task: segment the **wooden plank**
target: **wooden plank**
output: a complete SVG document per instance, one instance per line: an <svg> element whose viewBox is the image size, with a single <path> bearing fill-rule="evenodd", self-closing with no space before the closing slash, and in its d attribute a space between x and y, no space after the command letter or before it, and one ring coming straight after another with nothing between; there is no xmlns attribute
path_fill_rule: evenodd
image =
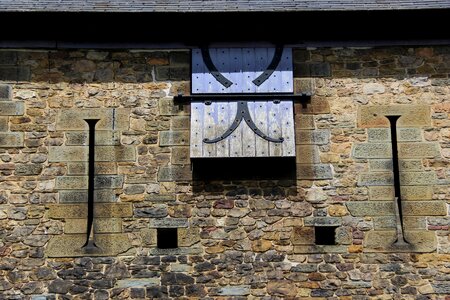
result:
<svg viewBox="0 0 450 300"><path fill-rule="evenodd" d="M242 141L243 147L243 156L246 157L255 157L256 155L256 141L255 136L256 136L252 129L246 124L244 120L242 121L243 129L242 135L243 143ZM250 113L252 116L252 110L254 113L254 102L252 101L248 101L247 104Z"/></svg>
<svg viewBox="0 0 450 300"><path fill-rule="evenodd" d="M242 92L247 93L254 93L256 90L256 85L253 84L252 79L255 75L255 49L253 48L244 48L242 52L243 57L242 64L242 78L240 83Z"/></svg>
<svg viewBox="0 0 450 300"><path fill-rule="evenodd" d="M230 157L242 157L242 130L244 121L239 126L228 138L230 142ZM233 119L236 114L237 108L237 103L235 102L230 102L230 114Z"/></svg>
<svg viewBox="0 0 450 300"><path fill-rule="evenodd" d="M207 75L206 73L206 69L201 56L201 50L199 49L193 49L191 53L192 57L191 61L192 75L191 73L192 91L190 91L194 94L196 93L200 93L204 92L204 87L202 86L206 79L205 79Z"/></svg>
<svg viewBox="0 0 450 300"><path fill-rule="evenodd" d="M250 80L252 81L260 75L261 75L268 65L267 61L268 49L266 48L255 48L255 71ZM269 92L267 87L271 84L266 82L259 86L255 86L255 92L258 93L265 93Z"/></svg>
<svg viewBox="0 0 450 300"><path fill-rule="evenodd" d="M254 106L254 115L252 115L255 124L263 133L268 134L268 124L267 105L267 101L256 101L253 106ZM259 157L264 157L269 156L269 142L260 137L255 134L255 138L256 156Z"/></svg>
<svg viewBox="0 0 450 300"><path fill-rule="evenodd" d="M230 126L232 121L233 116L230 115L230 102L217 102L217 107L218 113L217 111L218 118L216 127L216 131L217 135L225 134L227 130ZM224 139L224 140L217 142L217 146L216 157L230 157L230 148L229 146L230 142L229 138Z"/></svg>
<svg viewBox="0 0 450 300"><path fill-rule="evenodd" d="M190 143L190 157L202 157L203 147L203 107L204 106L203 102L191 102L191 120Z"/></svg>
<svg viewBox="0 0 450 300"><path fill-rule="evenodd" d="M292 52L292 48L285 48L283 52L282 58L279 65L277 69L281 70L280 71L282 80L281 81L281 88L280 92L284 92L291 93L293 92L293 73Z"/></svg>
<svg viewBox="0 0 450 300"><path fill-rule="evenodd" d="M242 52L242 48L230 48L228 55L228 61L229 65L227 69L229 73L229 78L233 83L231 87L225 92L229 93L242 93L242 80L243 80L241 71L243 62Z"/></svg>
<svg viewBox="0 0 450 300"><path fill-rule="evenodd" d="M204 92L209 93L221 93L221 89L223 86L209 73L208 72L207 80L208 81L204 84L208 86L208 89ZM223 71L223 68L221 68L220 64L217 64L217 60L220 56L220 49L214 48L210 48L209 50L211 59L219 71L219 72Z"/></svg>
<svg viewBox="0 0 450 300"><path fill-rule="evenodd" d="M295 131L294 126L293 105L293 101L281 101L279 105L280 105L281 129L284 140L281 144L282 148L282 156L295 156Z"/></svg>
<svg viewBox="0 0 450 300"><path fill-rule="evenodd" d="M271 101L267 101L268 115L268 133L270 137L275 138L279 138L282 134L281 129L281 125L280 104L276 104ZM280 143L269 142L269 155L278 157L282 155L282 148Z"/></svg>
<svg viewBox="0 0 450 300"><path fill-rule="evenodd" d="M216 137L217 112L216 107L217 109L217 105L214 101L209 105L204 105L204 111L203 118L204 122L203 126L204 136L205 138L212 139ZM203 157L216 157L216 143L203 143Z"/></svg>

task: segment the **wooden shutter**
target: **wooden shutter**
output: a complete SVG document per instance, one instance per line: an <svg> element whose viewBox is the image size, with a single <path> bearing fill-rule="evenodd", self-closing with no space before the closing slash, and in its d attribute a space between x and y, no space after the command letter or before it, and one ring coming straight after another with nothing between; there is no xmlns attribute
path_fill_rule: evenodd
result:
<svg viewBox="0 0 450 300"><path fill-rule="evenodd" d="M235 96L229 100L211 101L194 101L191 105L191 143L190 154L192 158L209 157L270 157L295 156L295 152L293 104L290 100L277 101L275 94L273 100L244 100L253 124L259 129L259 134L255 134L255 129L250 128L249 123L239 117L238 104L244 102ZM283 49L280 60L268 78L258 85L254 82L270 65L276 52L276 48L217 48L208 50L211 61L219 73L231 83L228 87L224 85L216 79L204 61L204 54L201 49L193 49L192 54L192 94L229 94L244 93L248 94L269 93L293 93L292 57L290 48ZM227 131L240 119L240 125L227 137ZM206 143L205 139L211 140L222 136L226 137L214 143ZM283 142L272 142L269 138L276 139L282 138Z"/></svg>

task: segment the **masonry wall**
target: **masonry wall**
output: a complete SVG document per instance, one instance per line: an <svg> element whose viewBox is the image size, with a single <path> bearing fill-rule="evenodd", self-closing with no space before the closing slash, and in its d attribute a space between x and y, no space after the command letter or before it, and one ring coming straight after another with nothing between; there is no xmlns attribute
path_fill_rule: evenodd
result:
<svg viewBox="0 0 450 300"><path fill-rule="evenodd" d="M0 299L133 299L152 298L279 299L283 298L320 299L449 299L450 290L449 189L450 165L450 47L413 48L388 47L356 49L295 49L294 54L295 91L313 93L308 104L295 103L296 153L296 176L262 180L220 179L220 171L211 167L218 180L194 180L189 155L189 104L174 103L173 96L180 93L189 94L189 51L0 51ZM95 237L100 249L87 255L81 248L86 238L88 131L85 118L98 118L96 146L96 175ZM384 115L400 114L398 135L405 235L411 246L395 247L396 225L393 203L394 196L389 123ZM177 228L178 249L158 249L157 228ZM316 235L319 227L333 227L336 245L318 245Z"/></svg>

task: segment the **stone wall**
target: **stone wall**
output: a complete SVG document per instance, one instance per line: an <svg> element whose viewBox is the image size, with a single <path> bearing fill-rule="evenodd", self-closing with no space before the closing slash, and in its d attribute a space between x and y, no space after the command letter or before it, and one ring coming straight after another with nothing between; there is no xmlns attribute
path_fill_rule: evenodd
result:
<svg viewBox="0 0 450 300"><path fill-rule="evenodd" d="M194 180L189 153L189 104L174 102L173 95L189 93L189 51L0 51L0 299L114 299L169 298L268 299L286 298L351 299L450 299L449 187L450 167L450 47L413 48L389 47L360 49L295 49L294 54L295 91L313 93L309 103L295 103L297 170L294 178L215 180ZM398 136L405 233L411 245L406 249L393 246L395 228L391 141L387 120L384 115L400 114ZM88 128L84 118L98 118L96 142L96 198L94 230L99 250L88 254L82 249L86 237ZM177 249L157 248L160 228L176 228ZM326 235L335 241L330 244L319 240ZM212 171L220 179L220 171L211 166Z"/></svg>

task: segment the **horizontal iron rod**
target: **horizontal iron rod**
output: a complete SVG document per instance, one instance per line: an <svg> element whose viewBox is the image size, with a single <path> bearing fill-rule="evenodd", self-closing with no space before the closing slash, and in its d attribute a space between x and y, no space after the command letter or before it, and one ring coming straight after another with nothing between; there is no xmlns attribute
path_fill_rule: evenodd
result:
<svg viewBox="0 0 450 300"><path fill-rule="evenodd" d="M262 100L290 100L302 102L307 102L310 100L311 94L307 93L297 94L247 94L243 93L241 94L209 94L187 95L178 95L174 97L174 100L178 102L196 101L217 100L224 100L222 101L231 100L255 100L253 101Z"/></svg>

